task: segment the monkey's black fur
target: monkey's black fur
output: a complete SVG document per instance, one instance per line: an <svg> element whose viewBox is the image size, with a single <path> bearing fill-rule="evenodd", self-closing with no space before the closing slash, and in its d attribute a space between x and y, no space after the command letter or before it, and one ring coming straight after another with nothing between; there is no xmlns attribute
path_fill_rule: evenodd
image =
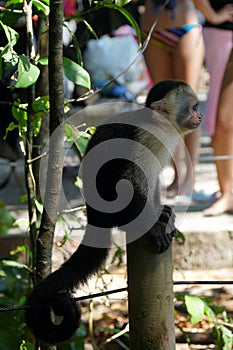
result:
<svg viewBox="0 0 233 350"><path fill-rule="evenodd" d="M87 281L89 277L98 271L106 260L111 242L111 229L115 226L126 228L126 236L131 242L136 230L145 235L152 242L151 246L155 253L163 253L169 246L175 233L174 216L171 209L167 206L161 207L158 181L160 169L150 159L144 159L144 153L140 153L137 143L146 147L163 165L169 151L164 143L174 144L178 134L177 129L181 134L196 128L200 120L200 116L193 118L189 111L197 102L196 96L185 83L178 81L165 81L154 86L149 93L145 104L146 108L121 114L97 128L95 133L89 142L83 164L83 176L84 197L91 195L96 188L101 198L110 203L119 197L115 186L123 179L130 181L134 189L131 201L117 212L107 212L92 207L90 203L86 202L88 223L83 241L68 261L63 264L61 268L53 273L35 287L28 299L27 305L38 305L26 310L25 318L27 323L37 338L47 343L53 344L69 339L75 332L79 325L80 315L78 304L71 300L71 291ZM103 148L102 153L108 160L100 168L93 183L87 181L88 176L93 170L93 162L85 164L85 160L98 146L107 141L113 142L114 140L118 141L115 146ZM127 144L126 157L114 157L114 152L117 148L125 145L127 141L134 142ZM145 213L144 220L139 221L137 227L128 225L139 216L146 206L148 207ZM60 325L55 325L51 318L51 307L56 315L64 316ZM162 125L165 118L172 122L172 128L167 124ZM148 183L148 175L144 171L149 171L152 181ZM159 137L164 134L165 141ZM159 113L155 113L151 109L155 109ZM163 110L165 117L161 115ZM152 224L147 227L151 220ZM140 238L137 234L135 239ZM140 164L136 164L138 159Z"/></svg>
<svg viewBox="0 0 233 350"><path fill-rule="evenodd" d="M154 102L162 100L169 92L173 91L179 87L185 87L188 85L187 84L181 81L175 80L165 80L167 81L162 81L158 83L150 90L146 99L145 106L145 107L150 108Z"/></svg>

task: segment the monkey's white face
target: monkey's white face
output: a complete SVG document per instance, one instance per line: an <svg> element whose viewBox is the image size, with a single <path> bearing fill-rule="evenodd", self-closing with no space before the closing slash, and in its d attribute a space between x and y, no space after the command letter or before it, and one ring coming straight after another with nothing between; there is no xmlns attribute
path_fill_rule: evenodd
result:
<svg viewBox="0 0 233 350"><path fill-rule="evenodd" d="M186 112L184 115L182 112L181 116L183 114L183 118L179 118L178 123L183 132L190 132L193 130L194 130L200 126L202 119L202 115L199 110L199 103L195 101L192 100L185 112Z"/></svg>
<svg viewBox="0 0 233 350"><path fill-rule="evenodd" d="M192 88L188 88L185 94L180 95L176 96L177 104L178 107L176 120L177 124L177 129L183 134L185 134L194 130L198 127L199 127L202 120L202 115L199 110L199 102L196 95L191 89Z"/></svg>
<svg viewBox="0 0 233 350"><path fill-rule="evenodd" d="M195 129L200 126L200 124L202 120L202 115L199 110L199 104L197 103L193 105L192 106L189 111L189 115L190 117L187 121L186 125L190 130Z"/></svg>
<svg viewBox="0 0 233 350"><path fill-rule="evenodd" d="M183 135L196 129L200 125L202 118L202 116L199 110L199 103L198 99L196 95L189 85L182 83L182 84L169 92L163 99L156 101L151 104L151 108L155 110L169 121L177 130L181 135Z"/></svg>

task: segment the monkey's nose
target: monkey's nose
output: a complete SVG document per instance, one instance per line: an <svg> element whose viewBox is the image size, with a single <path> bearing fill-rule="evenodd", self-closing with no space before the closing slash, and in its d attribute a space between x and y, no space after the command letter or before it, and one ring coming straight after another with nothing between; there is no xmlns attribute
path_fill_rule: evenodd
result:
<svg viewBox="0 0 233 350"><path fill-rule="evenodd" d="M203 118L202 114L199 114L197 118L196 117L196 121L199 125L200 124Z"/></svg>

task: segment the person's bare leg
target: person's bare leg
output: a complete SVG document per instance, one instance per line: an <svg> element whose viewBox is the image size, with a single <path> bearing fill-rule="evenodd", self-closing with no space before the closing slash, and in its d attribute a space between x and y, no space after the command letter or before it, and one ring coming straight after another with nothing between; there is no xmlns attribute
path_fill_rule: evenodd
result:
<svg viewBox="0 0 233 350"><path fill-rule="evenodd" d="M233 128L232 107L233 85L233 50L227 65L223 81L219 102L216 129L213 139L213 143L214 152L216 156L228 155L233 156ZM204 211L204 216L212 216L219 215L226 212L230 212L233 213L233 198L232 194L233 176L233 159L229 160L217 160L216 163L217 175L221 193L221 197L210 207Z"/></svg>
<svg viewBox="0 0 233 350"><path fill-rule="evenodd" d="M152 80L153 80L154 85L160 81L170 79L174 79L173 66L171 54L164 49L160 47L155 45L153 42L149 42L149 44L146 49L144 53L144 57Z"/></svg>
<svg viewBox="0 0 233 350"><path fill-rule="evenodd" d="M155 45L151 41L144 53L146 63L153 81L155 83L162 80L169 79L180 79L186 82L196 91L197 91L200 73L204 58L204 43L198 27L183 36L173 53L169 53L164 49ZM189 155L189 157L186 157L186 161L182 160L185 156L183 142L180 143L177 148L174 156L176 160L175 162L174 169L175 173L173 181L167 190L169 197L175 196L177 193L190 196L192 194L194 181L193 170L196 164L198 158L199 150L200 131L196 131L192 135L188 135L186 139Z"/></svg>
<svg viewBox="0 0 233 350"><path fill-rule="evenodd" d="M199 156L200 144L201 128L198 128L197 130L190 134L186 136L185 140L185 144L187 148L189 158L188 156L186 159L186 169L187 169L185 178L182 185L182 190L184 194L190 194L190 196L195 189L195 171Z"/></svg>
<svg viewBox="0 0 233 350"><path fill-rule="evenodd" d="M203 64L204 56L204 43L203 38L200 32L199 28L195 28L188 33L184 35L180 41L177 49L174 53L173 58L174 58L175 76L176 79L181 79L188 83L192 88L197 93L201 70ZM185 143L189 156L190 157L186 157L186 170L185 177L181 186L179 189L179 194L190 197L194 189L194 174L199 155L201 128L192 133L186 136Z"/></svg>
<svg viewBox="0 0 233 350"><path fill-rule="evenodd" d="M147 48L144 53L145 60L150 74L151 78L155 84L163 80L170 79L174 79L173 63L173 59L172 54L166 51L165 49L155 45L153 42L150 42ZM168 197L172 198L177 194L179 185L178 180L180 181L182 177L181 173L183 165L181 163L184 156L183 148L181 147L177 149L175 156L177 165L178 166L174 166L174 181L168 186L167 191Z"/></svg>

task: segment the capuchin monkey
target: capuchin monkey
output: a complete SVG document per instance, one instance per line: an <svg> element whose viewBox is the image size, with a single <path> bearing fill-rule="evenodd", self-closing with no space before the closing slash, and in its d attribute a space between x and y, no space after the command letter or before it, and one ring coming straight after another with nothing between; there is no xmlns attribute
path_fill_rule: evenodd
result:
<svg viewBox="0 0 233 350"><path fill-rule="evenodd" d="M161 205L159 193L159 175L166 162L170 157L181 137L199 126L202 118L201 114L198 109L199 105L198 98L189 86L182 81L168 80L159 83L151 88L146 99L145 107L132 111L121 113L108 120L97 128L88 145L84 159L81 166L82 172L83 188L88 221L84 237L76 252L63 265L35 287L27 301L28 308L25 315L26 322L38 340L48 343L53 344L67 340L74 334L80 323L80 310L77 302L72 299L73 290L86 282L88 278L99 270L107 258L111 242L111 228L117 227L126 232L126 240L128 244L138 239L142 236L146 238L155 254L160 254L167 250L171 243L176 231L174 224L174 215L170 207ZM54 324L51 310L55 314L63 317L60 324ZM96 191L99 196L95 197Z"/></svg>

